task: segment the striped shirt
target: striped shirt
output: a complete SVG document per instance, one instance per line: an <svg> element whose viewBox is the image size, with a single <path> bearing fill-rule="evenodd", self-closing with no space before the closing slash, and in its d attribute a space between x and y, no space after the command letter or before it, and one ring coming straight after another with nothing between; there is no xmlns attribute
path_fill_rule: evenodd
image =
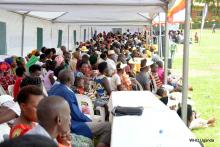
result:
<svg viewBox="0 0 220 147"><path fill-rule="evenodd" d="M155 73L151 72L152 75L156 83L157 89L161 88L163 84L160 79L158 73Z"/></svg>

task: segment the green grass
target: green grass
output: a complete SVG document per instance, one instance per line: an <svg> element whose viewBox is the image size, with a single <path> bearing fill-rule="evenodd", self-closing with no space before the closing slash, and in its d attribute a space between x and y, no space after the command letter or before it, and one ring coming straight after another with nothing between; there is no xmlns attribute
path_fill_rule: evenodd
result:
<svg viewBox="0 0 220 147"><path fill-rule="evenodd" d="M216 141L213 143L205 143L205 147L220 147L220 30L217 30L216 34L212 34L211 30L204 30L202 34L202 38L198 44L193 43L190 48L189 57L190 59L189 64L189 84L193 86L194 90L192 93L192 97L195 102L194 108L197 112L201 114L201 118L207 119L213 115L217 120L215 127L211 127L203 129L195 130L193 131L197 138L204 139L213 139ZM178 73L182 73L182 64L183 56L182 58L183 46L179 44L178 50L174 58L175 58L173 62L173 67L174 71ZM199 33L201 32L198 30L191 30L191 35L194 41L194 35L196 31Z"/></svg>

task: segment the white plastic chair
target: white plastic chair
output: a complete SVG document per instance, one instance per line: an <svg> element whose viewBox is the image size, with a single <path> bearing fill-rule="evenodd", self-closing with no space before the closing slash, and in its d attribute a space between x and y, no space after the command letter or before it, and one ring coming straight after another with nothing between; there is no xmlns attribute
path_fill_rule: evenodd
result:
<svg viewBox="0 0 220 147"><path fill-rule="evenodd" d="M7 95L7 94L3 87L2 86L1 84L0 87L0 95Z"/></svg>
<svg viewBox="0 0 220 147"><path fill-rule="evenodd" d="M14 97L13 93L14 89L14 85L9 85L8 87L8 91L10 96Z"/></svg>
<svg viewBox="0 0 220 147"><path fill-rule="evenodd" d="M85 102L88 104L90 115L89 117L95 122L104 122L105 120L105 113L103 109L105 108L97 107L96 109L100 111L100 115L94 115L94 111L92 102L90 98L88 96L84 95L76 94L77 101L79 105L79 108L82 112L82 103Z"/></svg>

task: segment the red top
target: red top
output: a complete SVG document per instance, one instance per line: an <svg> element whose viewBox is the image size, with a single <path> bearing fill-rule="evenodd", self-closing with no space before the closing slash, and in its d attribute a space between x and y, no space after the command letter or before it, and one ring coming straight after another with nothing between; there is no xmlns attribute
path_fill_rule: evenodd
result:
<svg viewBox="0 0 220 147"><path fill-rule="evenodd" d="M14 101L16 101L17 98L16 98L20 90L20 85L23 78L24 77L18 77L16 81L15 81L13 93L14 97Z"/></svg>
<svg viewBox="0 0 220 147"><path fill-rule="evenodd" d="M11 129L9 137L11 139L21 136L22 136L27 132L32 129L32 127L28 125L20 124L18 125L17 125Z"/></svg>
<svg viewBox="0 0 220 147"><path fill-rule="evenodd" d="M15 75L11 75L10 74L0 77L0 83L6 92L8 93L8 87L9 85L13 85L15 83L16 77Z"/></svg>

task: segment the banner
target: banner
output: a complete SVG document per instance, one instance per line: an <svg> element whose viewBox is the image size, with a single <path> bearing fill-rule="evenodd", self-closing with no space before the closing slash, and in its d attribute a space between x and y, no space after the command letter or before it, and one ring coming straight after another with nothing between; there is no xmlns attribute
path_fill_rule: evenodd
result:
<svg viewBox="0 0 220 147"><path fill-rule="evenodd" d="M177 0L173 6L168 10L168 21L169 23L173 23L173 15L178 12L184 9L185 9L185 0Z"/></svg>

